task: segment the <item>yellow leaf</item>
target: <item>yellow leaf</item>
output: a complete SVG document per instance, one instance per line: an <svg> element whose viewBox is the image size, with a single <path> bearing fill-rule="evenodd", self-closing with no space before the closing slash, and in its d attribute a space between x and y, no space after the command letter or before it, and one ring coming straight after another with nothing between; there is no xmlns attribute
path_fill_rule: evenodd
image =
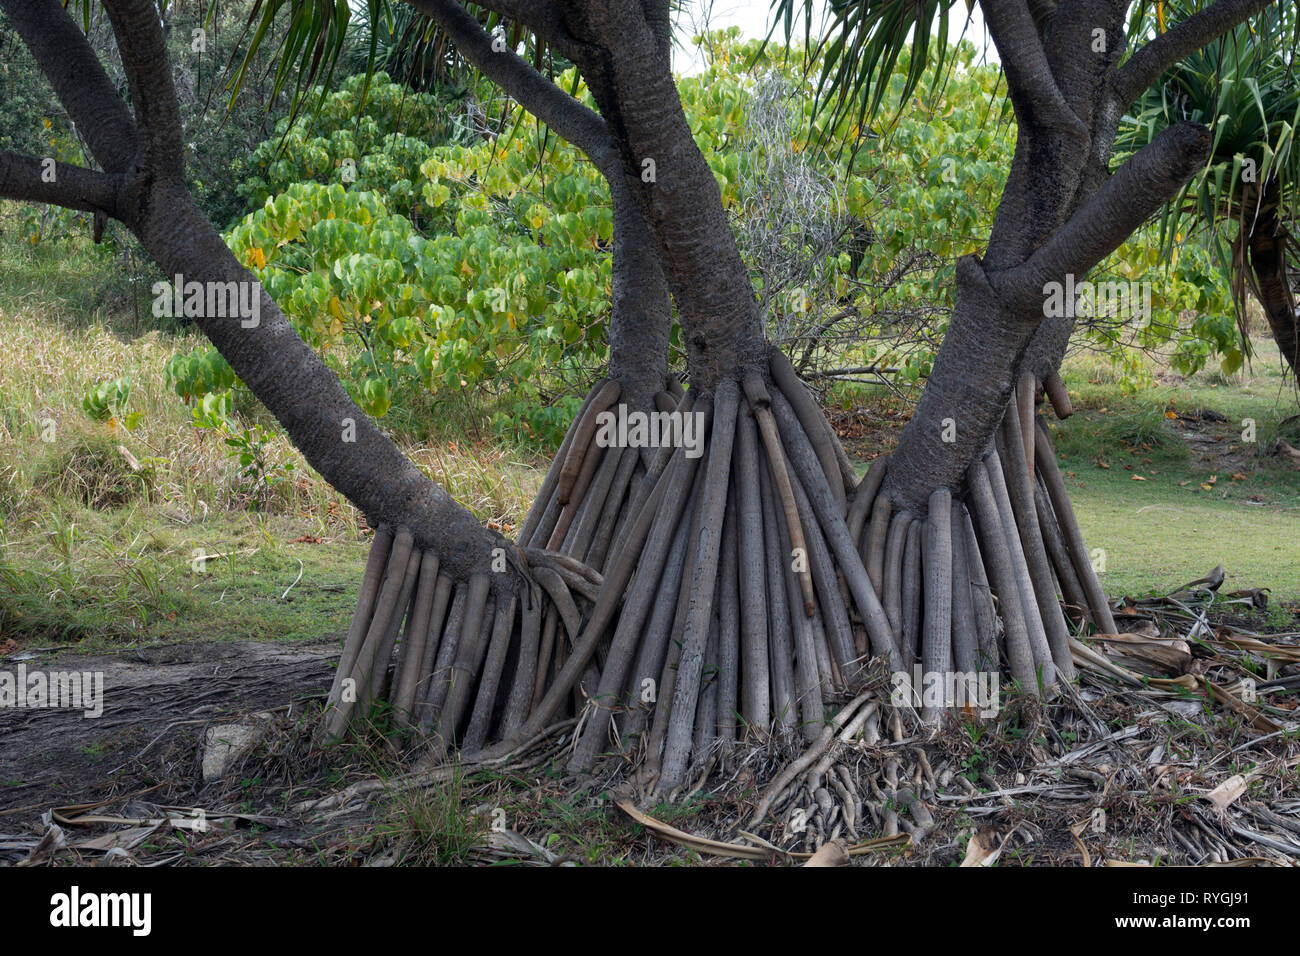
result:
<svg viewBox="0 0 1300 956"><path fill-rule="evenodd" d="M256 267L260 269L266 267L266 260L263 250L259 247L252 247L250 251L251 258Z"/></svg>

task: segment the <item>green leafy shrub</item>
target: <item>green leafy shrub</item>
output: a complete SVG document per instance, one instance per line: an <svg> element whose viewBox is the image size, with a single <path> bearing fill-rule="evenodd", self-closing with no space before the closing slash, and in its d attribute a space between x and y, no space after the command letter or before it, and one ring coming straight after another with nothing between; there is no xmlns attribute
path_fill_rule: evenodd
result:
<svg viewBox="0 0 1300 956"><path fill-rule="evenodd" d="M569 393L603 362L611 276L612 209L604 181L571 147L520 133L509 140L431 147L411 182L384 177L380 188L311 181L292 182L228 232L227 241L367 413L382 418L395 406L404 413L444 400L480 404L501 435L550 443L558 441L578 400ZM214 350L201 350L172 360L167 371L176 392L189 401L242 386ZM294 162L314 163L323 158L302 154Z"/></svg>
<svg viewBox="0 0 1300 956"><path fill-rule="evenodd" d="M128 374L102 383L89 389L82 398L82 407L89 417L98 422L115 422L120 424L128 431L133 431L140 419L142 412L131 412L127 410L132 390L131 378Z"/></svg>
<svg viewBox="0 0 1300 956"><path fill-rule="evenodd" d="M279 121L275 134L255 148L250 161L252 174L237 188L251 209L257 209L295 183L314 182L326 185L333 183L363 191L383 192L387 207L393 213L419 219L420 167L435 147L447 141L453 129L447 119L449 94L414 93L377 72L367 87L365 75L348 77L339 90L323 97L318 112Z"/></svg>

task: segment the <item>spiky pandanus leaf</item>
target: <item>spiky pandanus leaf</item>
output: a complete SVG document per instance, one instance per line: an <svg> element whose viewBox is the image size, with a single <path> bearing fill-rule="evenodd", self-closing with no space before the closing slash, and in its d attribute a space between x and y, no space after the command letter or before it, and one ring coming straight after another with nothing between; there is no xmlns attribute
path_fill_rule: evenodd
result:
<svg viewBox="0 0 1300 956"><path fill-rule="evenodd" d="M1294 220L1300 177L1300 153L1294 138L1300 122L1300 93L1296 73L1296 52L1300 29L1295 6L1279 3L1179 63L1150 87L1138 102L1119 147L1130 150L1141 148L1165 127L1183 121L1204 122L1213 132L1212 152L1207 164L1161 213L1161 254L1168 260L1181 235L1203 233L1213 243L1220 268L1233 291L1244 355L1252 352L1244 301L1248 292L1263 301L1259 280L1249 261L1250 242L1257 230ZM1188 16L1204 4L1187 0L1166 4L1166 13L1180 18ZM1294 252L1294 240L1283 228L1275 234L1284 257ZM1143 11L1146 30L1160 29L1154 9ZM1287 304L1294 315L1294 299Z"/></svg>

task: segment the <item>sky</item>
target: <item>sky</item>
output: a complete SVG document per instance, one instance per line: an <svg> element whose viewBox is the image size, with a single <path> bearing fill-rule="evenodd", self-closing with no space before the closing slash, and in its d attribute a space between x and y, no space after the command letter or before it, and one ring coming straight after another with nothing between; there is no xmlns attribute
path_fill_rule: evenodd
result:
<svg viewBox="0 0 1300 956"><path fill-rule="evenodd" d="M765 37L770 26L770 0L688 0L688 7L678 19L678 42L674 55L674 70L690 75L699 72L703 65L699 52L691 43L691 38L707 20L710 29L719 29L735 25L740 27L743 35L756 38ZM980 9L975 5L966 37L978 47L985 43L986 37ZM954 10L950 23L950 40L955 42L961 34L966 19L963 6L959 3ZM992 43L987 43L986 54L991 62L998 62Z"/></svg>

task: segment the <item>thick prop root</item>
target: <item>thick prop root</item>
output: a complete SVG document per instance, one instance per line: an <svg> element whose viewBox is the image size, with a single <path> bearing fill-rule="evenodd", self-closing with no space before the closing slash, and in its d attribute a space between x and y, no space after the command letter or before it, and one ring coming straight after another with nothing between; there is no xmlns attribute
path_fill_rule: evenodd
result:
<svg viewBox="0 0 1300 956"><path fill-rule="evenodd" d="M1002 427L960 488L933 491L921 516L895 504L888 490L888 458L880 458L858 482L825 419L783 356L774 351L770 366L704 394L667 386L646 410L674 429L663 443L625 448L605 440L601 417L621 398L618 382L598 382L570 429L514 546L498 548L468 580L455 579L403 529L378 529L329 702L325 728L333 738L385 699L397 725L433 736L436 754L451 747L491 760L559 725L570 729L568 767L583 772L609 754L640 762L647 782L666 795L684 787L746 737L802 736L814 755L773 791L787 791L811 770L810 800L857 808L837 811L849 830L869 797L827 768L836 735L876 734L881 711L863 695L871 659L882 660L894 677L890 714L915 714L928 723L984 703L971 697L979 672L1006 674L1034 695L1073 675L1070 621L1113 633L1114 623L1074 519L1045 425L1035 411L1039 385L1027 377L1013 391ZM793 805L791 795L772 791L755 817ZM908 790L884 779L880 784L905 804ZM847 703L829 724L825 707Z"/></svg>

